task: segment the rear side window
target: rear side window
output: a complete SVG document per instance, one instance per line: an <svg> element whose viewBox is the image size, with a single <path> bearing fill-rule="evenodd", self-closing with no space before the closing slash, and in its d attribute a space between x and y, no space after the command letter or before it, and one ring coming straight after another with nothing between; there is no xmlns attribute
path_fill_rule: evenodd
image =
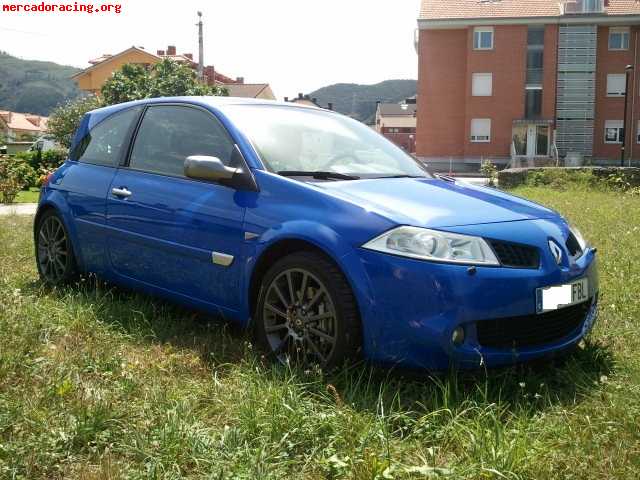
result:
<svg viewBox="0 0 640 480"><path fill-rule="evenodd" d="M194 155L201 155L217 157L226 165L230 165L234 144L224 128L212 115L202 110L185 106L152 106L147 109L137 135L130 159L130 167L134 169L174 176L184 176L184 162L187 157Z"/></svg>
<svg viewBox="0 0 640 480"><path fill-rule="evenodd" d="M84 137L71 154L71 158L80 162L106 166L117 166L127 145L128 133L133 123L136 119L141 109L138 107L126 110L115 114L109 117L98 124Z"/></svg>

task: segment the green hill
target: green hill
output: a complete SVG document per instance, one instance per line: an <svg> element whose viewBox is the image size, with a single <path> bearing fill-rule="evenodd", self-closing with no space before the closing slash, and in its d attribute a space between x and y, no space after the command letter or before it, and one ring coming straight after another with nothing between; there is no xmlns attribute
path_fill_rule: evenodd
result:
<svg viewBox="0 0 640 480"><path fill-rule="evenodd" d="M417 80L388 80L374 85L346 84L342 83L321 88L309 94L313 98L317 98L319 104L325 106L330 102L334 104L334 109L341 113L351 116L366 123L373 123L376 109L376 100L385 103L397 103L416 94L417 90Z"/></svg>
<svg viewBox="0 0 640 480"><path fill-rule="evenodd" d="M60 65L50 62L27 60L20 59L0 51L0 110L7 110L47 115L58 105L69 99L76 98L82 94L70 77L80 70L74 67Z"/></svg>

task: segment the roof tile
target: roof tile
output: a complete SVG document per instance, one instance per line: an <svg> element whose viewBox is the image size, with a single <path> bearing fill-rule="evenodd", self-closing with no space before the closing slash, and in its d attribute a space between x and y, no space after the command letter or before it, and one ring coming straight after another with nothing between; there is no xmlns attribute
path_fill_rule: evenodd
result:
<svg viewBox="0 0 640 480"><path fill-rule="evenodd" d="M561 0L422 0L419 19L426 20L460 19L483 18L507 18L530 17L549 17L560 16L561 12L560 6ZM606 10L608 15L619 15L640 14L640 0L609 0Z"/></svg>

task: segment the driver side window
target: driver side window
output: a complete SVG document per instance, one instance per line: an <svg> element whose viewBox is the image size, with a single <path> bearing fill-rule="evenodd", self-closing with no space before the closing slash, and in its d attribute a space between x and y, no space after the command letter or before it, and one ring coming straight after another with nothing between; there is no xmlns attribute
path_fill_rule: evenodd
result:
<svg viewBox="0 0 640 480"><path fill-rule="evenodd" d="M130 168L139 170L173 176L184 177L184 162L187 157L194 155L201 155L217 157L226 165L230 166L234 144L224 128L211 114L199 109L186 106L176 106L160 105L149 107L146 111L137 135L130 159Z"/></svg>

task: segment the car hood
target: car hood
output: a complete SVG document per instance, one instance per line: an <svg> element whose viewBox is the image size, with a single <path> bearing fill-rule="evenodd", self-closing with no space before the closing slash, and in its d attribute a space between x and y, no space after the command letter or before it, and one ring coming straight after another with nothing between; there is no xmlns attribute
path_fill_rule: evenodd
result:
<svg viewBox="0 0 640 480"><path fill-rule="evenodd" d="M421 179L399 178L397 179L378 179L316 183L316 186L333 196L356 204L370 212L379 214L398 224L435 228L528 220L558 217L557 212L532 202L491 188L476 186L465 182L434 179Z"/></svg>

